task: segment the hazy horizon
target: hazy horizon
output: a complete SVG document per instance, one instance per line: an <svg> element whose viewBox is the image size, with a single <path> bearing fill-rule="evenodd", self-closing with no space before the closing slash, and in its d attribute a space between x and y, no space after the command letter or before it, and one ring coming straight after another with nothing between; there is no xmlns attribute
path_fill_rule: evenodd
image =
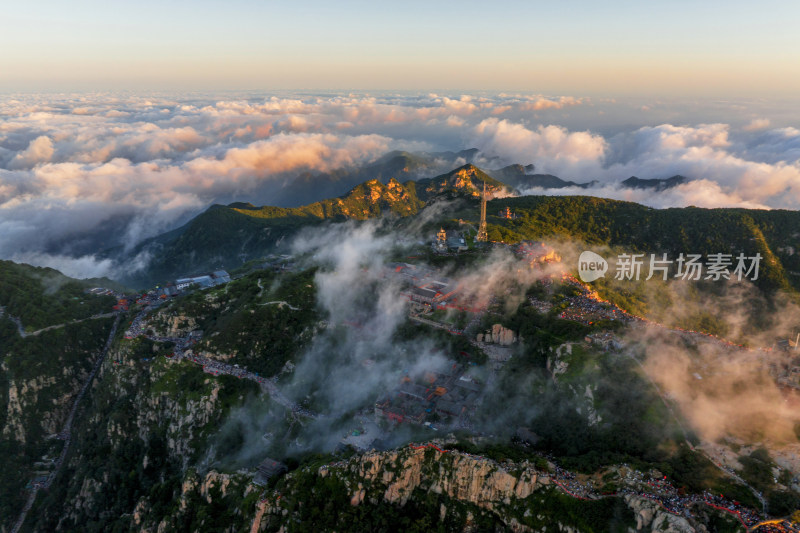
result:
<svg viewBox="0 0 800 533"><path fill-rule="evenodd" d="M800 63L800 45L795 35L800 6L784 2L761 2L757 8L742 0L723 2L660 1L643 4L618 0L600 4L584 0L561 3L502 1L489 6L476 2L411 2L395 7L361 1L332 4L318 1L261 3L248 0L185 2L142 1L130 5L83 0L66 4L49 0L32 4L15 2L5 7L0 26L0 46L11 52L0 57L0 91L101 90L222 90L243 89L376 90L526 91L597 96L629 95L744 97L794 97L800 89L800 72L790 66Z"/></svg>
<svg viewBox="0 0 800 533"><path fill-rule="evenodd" d="M795 127L798 112L787 112L778 104L760 101L626 99L486 93L482 95L415 93L358 94L226 93L162 93L158 96L129 93L33 94L0 98L0 252L1 258L57 267L68 272L104 273L109 266L94 257L101 250L87 250L83 239L117 228L107 238L131 248L144 239L173 228L213 203L244 201L274 205L279 196L283 206L321 198L287 196L306 174L321 176L365 165L392 150L437 152L478 148L478 165L491 170L510 164L535 164L537 173L547 173L578 182L598 181L590 189L529 190L522 193L591 195L639 202L652 207L731 207L799 209L800 205L800 129ZM642 178L664 178L679 173L692 181L661 193L619 188L619 182L632 175ZM333 187L331 195L347 192Z"/></svg>
<svg viewBox="0 0 800 533"><path fill-rule="evenodd" d="M128 246L175 226L215 202L234 200L268 203L303 174L323 174L364 165L391 150L448 151L478 148L485 167L535 163L537 171L577 182L598 181L592 189L529 190L538 194L585 194L634 201L654 207L695 206L800 209L800 69L800 45L795 28L800 6L772 0L755 7L746 1L595 2L576 0L564 3L501 1L488 6L477 2L408 2L398 7L357 0L343 3L238 0L116 3L87 0L65 3L48 0L35 3L10 2L0 22L0 105L0 258L55 265L74 239L116 224L116 238ZM619 189L618 182L628 177L666 178L678 173L693 181L660 194ZM91 253L84 263L96 265Z"/></svg>

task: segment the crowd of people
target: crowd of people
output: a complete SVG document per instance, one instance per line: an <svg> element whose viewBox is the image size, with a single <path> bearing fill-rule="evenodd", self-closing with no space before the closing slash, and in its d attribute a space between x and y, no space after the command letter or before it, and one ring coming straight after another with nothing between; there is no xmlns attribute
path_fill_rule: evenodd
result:
<svg viewBox="0 0 800 533"><path fill-rule="evenodd" d="M596 499L602 497L625 495L629 494L655 502L668 513L689 518L693 516L692 508L698 505L707 505L734 517L746 528L751 528L765 519L758 512L710 491L705 491L701 494L686 494L676 488L665 476L655 477L627 467L623 464L620 473L624 486L613 493L598 494L591 481L581 482L570 472L556 466L551 476L554 482L566 492L575 497L586 499Z"/></svg>
<svg viewBox="0 0 800 533"><path fill-rule="evenodd" d="M600 320L622 320L627 321L631 319L622 311L607 303L587 297L586 295L567 297L568 307L559 314L559 318L578 322L589 325Z"/></svg>
<svg viewBox="0 0 800 533"><path fill-rule="evenodd" d="M575 474L561 467L550 457L545 455L551 466L550 472L540 472L540 476L549 478L553 483L570 496L580 499L591 500L607 497L630 494L656 502L666 512L679 516L692 517L692 507L698 505L706 505L733 516L746 528L751 528L766 520L759 512L728 499L721 495L706 491L701 494L683 494L664 476L656 477L631 469L624 464L620 470L623 487L612 493L599 493L592 479L581 479ZM800 531L800 526L786 522L766 524L759 531ZM481 461L493 461L481 456L460 452L459 453ZM427 446L411 444L416 450Z"/></svg>
<svg viewBox="0 0 800 533"><path fill-rule="evenodd" d="M159 307L164 301L157 298L148 298L144 297L136 303L142 303L144 306L131 322L125 333L125 338L129 340L145 334L146 321L145 320L146 316L152 311Z"/></svg>

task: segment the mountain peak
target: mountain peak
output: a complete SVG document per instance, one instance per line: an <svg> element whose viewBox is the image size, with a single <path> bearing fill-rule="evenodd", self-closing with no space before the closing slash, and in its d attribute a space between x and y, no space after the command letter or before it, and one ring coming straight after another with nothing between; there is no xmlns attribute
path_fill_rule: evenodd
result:
<svg viewBox="0 0 800 533"><path fill-rule="evenodd" d="M255 205L249 202L234 202L232 203L227 205L228 208L235 209L257 209Z"/></svg>
<svg viewBox="0 0 800 533"><path fill-rule="evenodd" d="M481 189L484 182L489 190L503 188L505 184L493 178L475 165L468 163L434 179L435 180L442 178L447 179L456 188L470 188Z"/></svg>
<svg viewBox="0 0 800 533"><path fill-rule="evenodd" d="M526 175L528 170L533 171L534 169L534 165L523 166L522 164L512 164L499 169L489 171L503 179L517 179Z"/></svg>
<svg viewBox="0 0 800 533"><path fill-rule="evenodd" d="M623 181L622 184L624 187L636 189L653 189L657 191L662 191L689 182L690 179L681 175L675 175L671 177L663 179L643 179L633 176Z"/></svg>
<svg viewBox="0 0 800 533"><path fill-rule="evenodd" d="M418 180L417 185L417 190L423 200L444 194L466 195L476 197L480 196L484 182L488 192L496 192L510 188L503 183L493 178L474 165L468 163L449 172L433 178Z"/></svg>

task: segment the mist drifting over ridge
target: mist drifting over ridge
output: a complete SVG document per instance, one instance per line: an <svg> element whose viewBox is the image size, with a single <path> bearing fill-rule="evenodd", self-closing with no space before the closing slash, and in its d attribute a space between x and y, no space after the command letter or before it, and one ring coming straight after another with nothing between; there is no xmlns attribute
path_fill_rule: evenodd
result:
<svg viewBox="0 0 800 533"><path fill-rule="evenodd" d="M720 102L678 106L663 102L624 102L595 98L530 95L296 94L266 95L249 93L216 95L31 95L5 96L0 105L0 257L54 267L79 277L112 274L116 267L110 260L98 258L97 240L105 247L121 245L129 249L144 239L170 229L216 202L247 201L259 204L292 203L280 193L301 176L329 176L373 162L392 150L439 152L478 148L473 162L488 170L511 164L535 164L537 173L547 173L578 182L598 181L594 187L520 191L524 194L587 194L639 202L656 207L696 205L702 207L796 208L800 203L800 131L788 125L793 118L774 114L756 104ZM627 177L664 178L679 173L691 180L662 194L619 188L619 182ZM442 173L466 161L442 160ZM101 234L103 238L84 243L81 237Z"/></svg>
<svg viewBox="0 0 800 533"><path fill-rule="evenodd" d="M768 350L777 338L796 327L800 309L784 295L774 295L776 305L771 305L753 284L733 281L722 284L713 296L694 293L687 281L643 286L660 305L655 321L645 320L616 330L622 347L582 368L577 363L568 378L561 378L556 369L569 342L539 354L547 360L547 373L514 370L514 365L530 357L529 344L535 339L522 339L511 350L513 364L484 381L479 406L469 429L482 434L510 438L518 428L528 426L547 433L548 419L554 416L554 404L578 417L588 433L604 437L621 431L623 420L615 419L614 400L646 405L657 392L676 404L665 425L645 424L641 435L653 447L674 437L675 424L706 442L730 436L784 446L799 443L794 428L800 419L779 385L769 374L769 366L780 364L786 355ZM276 449L285 454L332 451L387 391L396 391L403 377L441 371L455 364L464 364L463 354L442 349L433 339L398 334L408 322L409 301L394 276L398 258L412 251L428 234L413 225L398 231L391 217L326 225L298 233L290 247L303 268L313 268L317 303L324 324L280 384L288 395L321 416L307 419L295 433L296 439ZM473 263L435 268L415 258L414 266L430 270L458 285L462 297L481 307L501 301L489 314L495 322L504 323L531 300L527 290L538 282L548 284L568 274L587 244L569 239L550 241L564 260L530 267L505 247L495 248ZM687 335L678 325L699 312L719 306L714 314L728 332L719 338L702 334ZM272 438L262 441L269 425L255 416L247 405L236 416L245 441L262 450L273 445ZM433 434L412 426L403 425L380 436L384 446L398 446ZM420 212L422 220L430 217L425 210L438 211L443 207L437 203ZM454 423L439 427L443 432L463 429ZM463 337L472 341L477 330L471 328ZM745 344L750 347L732 347L727 340ZM649 381L654 389L647 389L639 378ZM598 246L597 250L607 254L610 249ZM628 380L637 376L635 388Z"/></svg>

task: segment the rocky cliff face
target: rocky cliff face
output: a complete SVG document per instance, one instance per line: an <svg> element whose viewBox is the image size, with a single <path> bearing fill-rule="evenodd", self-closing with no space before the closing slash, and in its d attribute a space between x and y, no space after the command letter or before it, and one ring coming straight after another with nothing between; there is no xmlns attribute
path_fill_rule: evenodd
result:
<svg viewBox="0 0 800 533"><path fill-rule="evenodd" d="M547 477L540 479L538 471L525 464L516 475L512 475L492 461L455 453L445 454L435 451L401 449L397 451L365 454L347 470L359 480L358 489L353 491L353 503L361 503L367 495L367 487L374 484L384 485L382 497L384 501L405 505L414 490L424 485L426 490L438 494L445 494L450 498L475 504L489 510L503 503L508 504L511 498L525 498L538 488L549 484ZM320 474L323 478L328 474L327 469L321 469ZM429 461L437 455L436 462Z"/></svg>
<svg viewBox="0 0 800 533"><path fill-rule="evenodd" d="M468 531L480 530L476 522L480 513L487 513L500 522L502 528L517 532L538 531L658 531L681 533L697 530L683 518L669 514L648 499L632 496L583 502L561 492L548 473L527 462L501 464L489 459L453 451L444 452L428 447L420 449L408 448L384 452L371 452L345 462L320 467L313 472L299 471L288 475L284 486L280 491L267 496L259 519L261 531L282 530L295 519L294 513L302 512L292 501L292 483L307 484L309 474L318 478L314 486L324 485L329 480L342 482L350 506L373 506L389 504L398 507L418 505L420 501L437 502L440 521L454 514L462 518L461 529ZM581 510L598 517L597 507L610 509L615 506L614 514L622 516L612 524L590 523L580 518ZM571 508L571 512L563 512L562 505Z"/></svg>
<svg viewBox="0 0 800 533"><path fill-rule="evenodd" d="M477 342L494 343L504 346L509 346L517 341L517 335L511 330L502 326L501 324L494 324L491 329L483 333L477 334Z"/></svg>
<svg viewBox="0 0 800 533"><path fill-rule="evenodd" d="M473 165L467 164L448 173L429 179L422 179L417 182L423 186L426 195L432 195L441 194L447 191L459 191L475 197L480 197L485 182L488 194L494 194L503 190L504 185L496 180Z"/></svg>
<svg viewBox="0 0 800 533"><path fill-rule="evenodd" d="M115 347L111 354L112 361L105 364L100 376L107 378L104 384L114 398L131 398L131 402L136 408L126 422L113 418L109 419L104 432L114 449L121 447L127 439L134 437L144 442L161 429L166 437L166 451L172 459L180 459L185 466L189 458L197 452L198 433L212 421L219 418L218 396L222 385L210 376L200 373L199 368L189 363L160 358L147 366L146 371L142 373L142 363L132 360L128 345ZM182 390L180 379L182 374L190 372L198 375L195 390Z"/></svg>
<svg viewBox="0 0 800 533"><path fill-rule="evenodd" d="M168 311L164 309L159 309L149 321L145 325L145 329L152 329L157 335L168 338L180 338L199 328L195 317L189 316Z"/></svg>
<svg viewBox="0 0 800 533"><path fill-rule="evenodd" d="M200 476L194 469L209 453L209 440L233 404L240 405L257 385L227 376L216 377L206 374L195 364L153 356L153 350L141 340L121 341L112 348L84 405L85 415L79 418L73 433L73 445L64 469L42 501L42 512L31 518L31 526L40 531L74 530L91 521L106 530L136 530L151 531L196 530L214 514L230 522L232 530L239 530L244 515L236 509L247 493L247 476L210 473ZM204 530L225 531L229 526L215 522Z"/></svg>
<svg viewBox="0 0 800 533"><path fill-rule="evenodd" d="M238 474L224 474L213 470L203 475L191 469L182 482L179 493L176 497L177 505L173 512L165 516L158 512L158 508L146 498L140 498L132 514L131 528L144 533L164 533L183 529L188 524L193 524L197 531L211 531L230 532L243 531L252 524L254 511L254 504L259 488L249 483L249 477Z"/></svg>
<svg viewBox="0 0 800 533"><path fill-rule="evenodd" d="M595 426L603 421L603 417L598 413L594 394L598 387L593 377L596 368L588 369L582 366L581 356L578 352L580 348L573 353L573 343L567 343L554 348L546 360L546 367L554 381L569 389L576 403L576 411L585 417L590 426ZM574 371L578 367L579 373Z"/></svg>
<svg viewBox="0 0 800 533"><path fill-rule="evenodd" d="M89 370L99 354L101 345L91 346L87 345L53 347L51 354L53 361L48 361L47 368L35 368L41 373L28 377L28 369L18 370L6 361L0 362L0 373L8 377L8 402L6 408L5 422L0 433L3 438L12 439L23 445L36 441L47 435L52 435L59 432L75 395L88 375ZM75 333L71 330L66 333L59 331L53 332L33 340L58 342L73 341L67 337ZM21 345L27 341L19 341Z"/></svg>
<svg viewBox="0 0 800 533"><path fill-rule="evenodd" d="M18 382L11 380L9 384L6 424L2 429L2 437L9 437L21 444L26 444L26 426L24 422L24 412L28 405L34 405L40 393L44 388L55 384L55 379L52 375L48 377L40 376L31 380ZM55 433L55 413L49 411L45 413L47 420L43 420L42 427L50 433ZM65 403L56 401L56 405L63 404Z"/></svg>
<svg viewBox="0 0 800 533"><path fill-rule="evenodd" d="M25 487L37 476L45 476L54 465L64 445L64 441L53 437L62 432L75 399L85 382L107 339L113 319L104 318L63 326L24 337L18 335L17 326L7 319L0 319L0 399L6 403L0 407L0 446L3 468L0 478L0 531L9 529L23 508L28 497Z"/></svg>
<svg viewBox="0 0 800 533"><path fill-rule="evenodd" d="M659 506L654 502L644 498L629 494L624 497L626 503L635 514L637 531L668 531L676 533L693 533L697 531L706 531L706 528L701 525L693 526L688 522L686 518L663 512Z"/></svg>
<svg viewBox="0 0 800 533"><path fill-rule="evenodd" d="M373 179L355 187L347 194L341 197L322 201L303 208L323 218L338 216L357 219L368 219L390 211L402 216L415 214L422 205L415 195L394 179L392 179L385 185L377 179Z"/></svg>

